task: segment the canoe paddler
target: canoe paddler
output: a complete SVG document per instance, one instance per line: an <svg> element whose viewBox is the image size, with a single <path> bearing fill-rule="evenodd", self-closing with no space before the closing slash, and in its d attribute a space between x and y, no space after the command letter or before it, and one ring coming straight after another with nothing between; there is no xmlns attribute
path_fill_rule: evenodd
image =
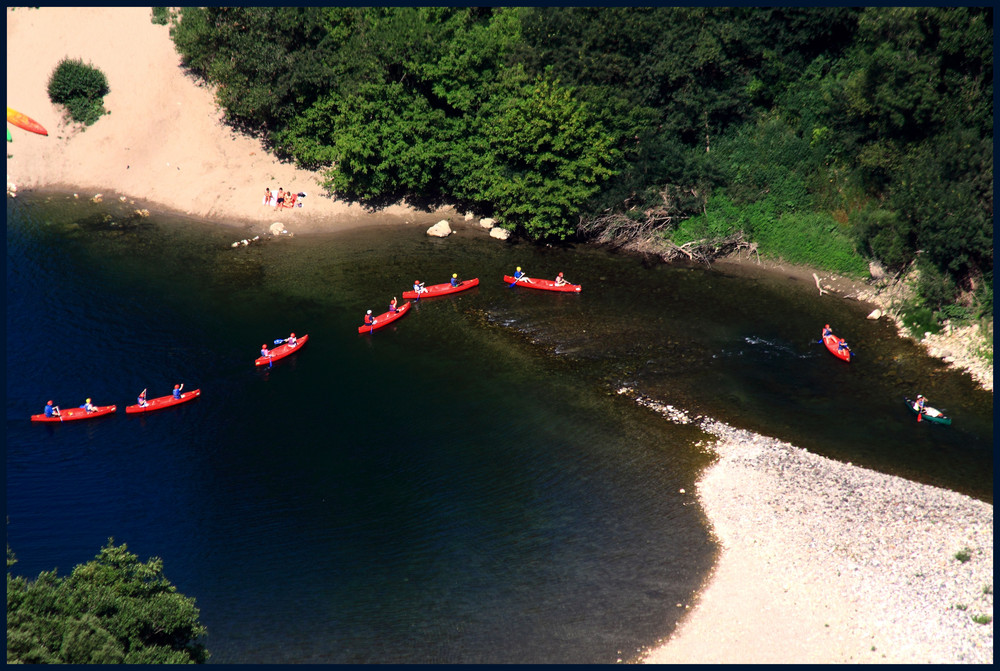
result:
<svg viewBox="0 0 1000 671"><path fill-rule="evenodd" d="M272 355L266 344L262 344L261 349L261 357L270 358L274 355Z"/></svg>
<svg viewBox="0 0 1000 671"><path fill-rule="evenodd" d="M87 413L91 413L97 411L97 407L92 404L91 398L87 398L85 402L86 403L81 406Z"/></svg>
<svg viewBox="0 0 1000 671"><path fill-rule="evenodd" d="M141 407L146 407L147 403L146 399L147 389L143 389L138 396L137 400L137 404Z"/></svg>
<svg viewBox="0 0 1000 671"><path fill-rule="evenodd" d="M564 274L560 271L554 281L555 286L563 286L569 283L564 279Z"/></svg>
<svg viewBox="0 0 1000 671"><path fill-rule="evenodd" d="M182 382L181 384L175 384L172 393L174 399L181 399L181 391L184 386Z"/></svg>
<svg viewBox="0 0 1000 671"><path fill-rule="evenodd" d="M397 311L397 298L393 297L389 304L389 312L394 313Z"/></svg>
<svg viewBox="0 0 1000 671"><path fill-rule="evenodd" d="M833 334L832 330L829 324L825 324L823 331L823 334L822 334L824 338Z"/></svg>
<svg viewBox="0 0 1000 671"><path fill-rule="evenodd" d="M418 294L423 293L427 291L423 283L416 279L413 284L413 291Z"/></svg>
<svg viewBox="0 0 1000 671"><path fill-rule="evenodd" d="M372 309L368 309L364 319L364 325L370 326L374 326L375 322L375 319L372 314Z"/></svg>
<svg viewBox="0 0 1000 671"><path fill-rule="evenodd" d="M850 351L850 349L848 345L844 339L840 337L837 348L839 352Z"/></svg>
<svg viewBox="0 0 1000 671"><path fill-rule="evenodd" d="M922 395L918 394L916 399L915 406L919 413L925 413L926 398Z"/></svg>
<svg viewBox="0 0 1000 671"><path fill-rule="evenodd" d="M532 283L531 281L522 270L520 266L518 266L514 274L515 282L523 281L526 283Z"/></svg>
<svg viewBox="0 0 1000 671"><path fill-rule="evenodd" d="M453 273L452 277L451 278L450 283L452 287L458 287L461 283L461 282L458 278L457 273Z"/></svg>
<svg viewBox="0 0 1000 671"><path fill-rule="evenodd" d="M54 406L52 400L49 400L46 405L44 409L44 414L47 418L54 417L58 417L62 414L58 406Z"/></svg>
<svg viewBox="0 0 1000 671"><path fill-rule="evenodd" d="M289 348L294 348L297 344L297 340L294 332L292 332L286 340L286 344L288 344Z"/></svg>

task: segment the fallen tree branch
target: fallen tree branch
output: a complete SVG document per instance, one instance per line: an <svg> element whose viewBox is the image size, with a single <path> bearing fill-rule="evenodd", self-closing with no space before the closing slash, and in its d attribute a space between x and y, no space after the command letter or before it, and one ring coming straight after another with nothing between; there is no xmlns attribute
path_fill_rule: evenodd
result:
<svg viewBox="0 0 1000 671"><path fill-rule="evenodd" d="M814 278L815 282L821 296L822 295L827 293L829 292L825 290L821 287L820 283L820 280L817 275L816 273L811 273Z"/></svg>

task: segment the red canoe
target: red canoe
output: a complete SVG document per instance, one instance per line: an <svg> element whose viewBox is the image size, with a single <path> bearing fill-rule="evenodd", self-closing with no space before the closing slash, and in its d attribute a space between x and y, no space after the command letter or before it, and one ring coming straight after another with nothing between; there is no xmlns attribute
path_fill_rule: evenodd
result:
<svg viewBox="0 0 1000 671"><path fill-rule="evenodd" d="M544 279L523 277L516 285L543 290L563 292L580 292L583 286L579 285L570 284L556 285L554 281ZM515 277L504 275L504 282L509 285L515 282ZM526 282L530 279L530 283Z"/></svg>
<svg viewBox="0 0 1000 671"><path fill-rule="evenodd" d="M55 417L46 417L44 413L31 416L31 421L38 422L56 422L77 420L90 419L113 413L118 409L116 405L98 406L96 410L88 413L85 409L79 407L66 409L61 409L61 416Z"/></svg>
<svg viewBox="0 0 1000 671"><path fill-rule="evenodd" d="M174 398L172 394L167 396L159 397L147 401L146 406L133 405L127 406L125 410L127 414L141 413L148 412L172 406L192 400L200 396L200 388L189 392L182 392L179 398Z"/></svg>
<svg viewBox="0 0 1000 671"><path fill-rule="evenodd" d="M418 294L416 291L404 291L402 295L403 299L413 299L428 298L460 292L477 286L479 283L479 278L475 278L468 280L463 280L455 287L448 283L434 285L425 287L425 291Z"/></svg>
<svg viewBox="0 0 1000 671"><path fill-rule="evenodd" d="M272 357L258 357L255 361L255 366L264 366L283 358L298 351L308 340L308 334L297 338L297 343L294 347L285 342L270 350Z"/></svg>
<svg viewBox="0 0 1000 671"><path fill-rule="evenodd" d="M409 309L412 304L408 302L394 312L387 312L377 316L373 325L363 325L358 327L358 333L368 333L381 328L396 320L405 314Z"/></svg>
<svg viewBox="0 0 1000 671"><path fill-rule="evenodd" d="M832 334L827 336L823 336L824 343L829 351L835 356L845 361L850 362L851 358L851 352L849 348L842 350L838 350L839 337Z"/></svg>
<svg viewBox="0 0 1000 671"><path fill-rule="evenodd" d="M47 130L40 124L24 114L7 107L7 120L8 122L25 130L46 136L48 135Z"/></svg>

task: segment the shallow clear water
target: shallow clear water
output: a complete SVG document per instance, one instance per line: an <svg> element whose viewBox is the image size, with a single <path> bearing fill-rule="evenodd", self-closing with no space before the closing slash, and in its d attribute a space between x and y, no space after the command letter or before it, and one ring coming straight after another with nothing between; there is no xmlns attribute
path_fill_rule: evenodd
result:
<svg viewBox="0 0 1000 671"><path fill-rule="evenodd" d="M945 370L849 302L817 298L815 289L780 278L735 276L712 269L653 265L593 248L563 249L497 242L469 227L444 240L427 238L420 227L393 226L281 239L232 250L243 231L176 217L131 218L115 204L97 206L57 196L7 199L7 538L23 576L86 562L111 535L141 557L162 556L168 577L200 606L213 662L615 662L669 633L711 564L714 549L691 491L708 458L694 443L705 437L694 428L670 424L612 392L625 383L668 403L779 437L813 451L992 499L992 394L975 390L967 376ZM131 404L140 389L165 396L176 381L203 391L200 400L146 416L118 415L64 426L28 423L49 397L65 407L84 402ZM415 280L444 283L453 271L482 282L469 292L420 302L400 321L371 335L356 334L365 309L381 312ZM541 277L562 271L585 288L579 296L509 288L499 279L518 265ZM291 332L311 335L303 350L268 369L253 369L260 345ZM919 425L901 402L919 390L955 419L953 427ZM815 341L826 320L847 336L860 355L850 366L833 358Z"/></svg>

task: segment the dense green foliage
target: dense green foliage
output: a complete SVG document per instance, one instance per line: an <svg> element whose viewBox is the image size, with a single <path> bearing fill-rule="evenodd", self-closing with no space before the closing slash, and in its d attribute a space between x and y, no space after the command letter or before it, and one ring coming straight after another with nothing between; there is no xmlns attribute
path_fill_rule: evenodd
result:
<svg viewBox="0 0 1000 671"><path fill-rule="evenodd" d="M941 316L958 304L971 316L992 313L992 8L524 7L242 8L184 8L171 31L186 65L216 84L219 101L233 124L263 136L280 155L326 173L327 187L342 197L377 206L404 198L415 203L449 203L496 217L504 226L539 240L583 235L583 223L615 219L609 213L656 221L662 235L678 243L741 231L766 254L861 276L872 259L893 272L919 265L922 302Z"/></svg>
<svg viewBox="0 0 1000 671"><path fill-rule="evenodd" d="M7 663L87 664L110 663L140 664L205 663L209 654L197 640L208 633L199 622L194 600L183 595L164 577L162 559L154 558L143 564L122 545L116 547L110 539L93 561L75 567L68 577L58 577L56 571L42 572L34 582L10 574L10 568L17 561L7 547Z"/></svg>
<svg viewBox="0 0 1000 671"><path fill-rule="evenodd" d="M173 15L170 7L152 7L151 18L151 23L158 25L167 25L170 21Z"/></svg>
<svg viewBox="0 0 1000 671"><path fill-rule="evenodd" d="M74 121L88 126L93 124L106 112L103 105L103 97L110 92L106 77L102 71L91 65L85 64L79 59L63 59L56 67L48 82L48 95L52 102L64 105L70 118Z"/></svg>

